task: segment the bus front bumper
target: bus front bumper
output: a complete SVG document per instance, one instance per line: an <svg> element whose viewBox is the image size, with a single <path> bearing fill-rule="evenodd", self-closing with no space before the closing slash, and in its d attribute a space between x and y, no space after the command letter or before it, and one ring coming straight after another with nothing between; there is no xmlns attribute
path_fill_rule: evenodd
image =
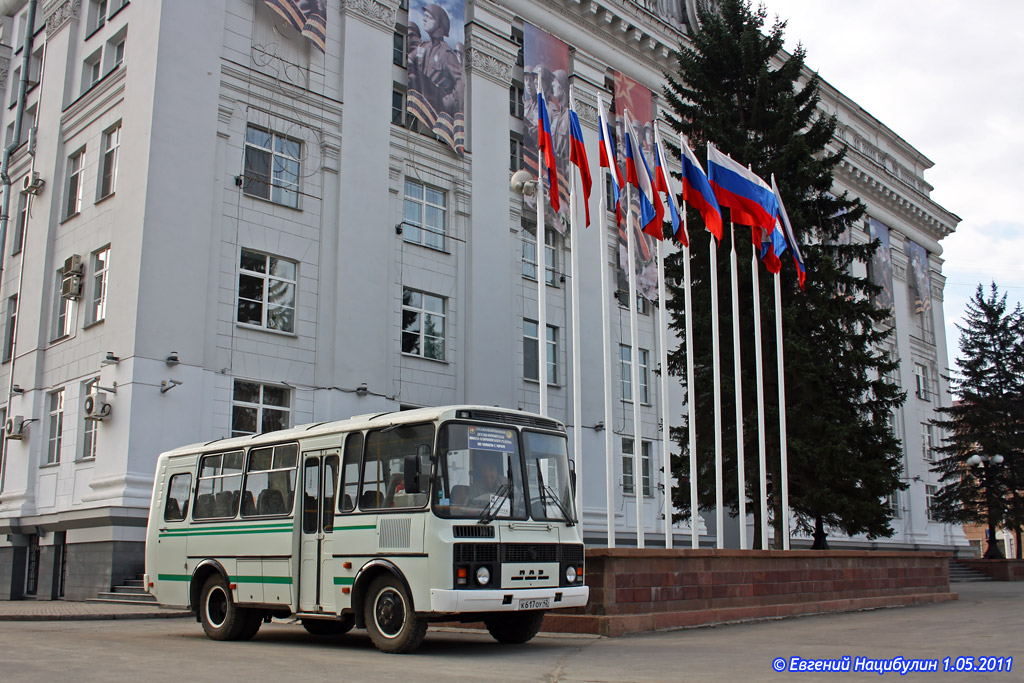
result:
<svg viewBox="0 0 1024 683"><path fill-rule="evenodd" d="M585 606L589 597L589 587L585 586L571 587L516 590L453 590L431 589L431 612L441 613L494 612L536 609L553 609Z"/></svg>

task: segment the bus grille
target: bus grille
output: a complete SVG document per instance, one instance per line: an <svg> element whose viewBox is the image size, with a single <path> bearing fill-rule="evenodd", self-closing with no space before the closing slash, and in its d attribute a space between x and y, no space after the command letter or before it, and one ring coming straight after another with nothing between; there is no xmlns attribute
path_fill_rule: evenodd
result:
<svg viewBox="0 0 1024 683"><path fill-rule="evenodd" d="M454 547L454 562L459 563L483 563L500 561L513 563L536 562L557 562L582 564L584 559L584 546L579 544L530 544L508 543L503 544L487 543L456 543Z"/></svg>
<svg viewBox="0 0 1024 683"><path fill-rule="evenodd" d="M495 538L495 530L493 526L485 525L459 525L453 527L453 536L456 538Z"/></svg>
<svg viewBox="0 0 1024 683"><path fill-rule="evenodd" d="M457 563L492 563L498 561L498 551L499 545L494 543L484 544L466 543L454 544L454 561Z"/></svg>
<svg viewBox="0 0 1024 683"><path fill-rule="evenodd" d="M497 422L546 429L556 431L564 431L560 423L554 420L515 413L508 413L492 411L474 410L469 413L470 419Z"/></svg>

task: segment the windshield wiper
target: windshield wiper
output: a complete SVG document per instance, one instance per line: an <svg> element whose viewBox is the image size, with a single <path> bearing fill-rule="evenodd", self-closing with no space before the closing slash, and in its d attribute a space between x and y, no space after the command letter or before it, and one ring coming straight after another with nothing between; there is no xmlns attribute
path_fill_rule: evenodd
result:
<svg viewBox="0 0 1024 683"><path fill-rule="evenodd" d="M478 521L479 524L487 524L493 521L499 512L506 499L511 500L511 496L512 488L511 484L503 484L492 497L490 501L483 511Z"/></svg>
<svg viewBox="0 0 1024 683"><path fill-rule="evenodd" d="M539 466L537 471L540 497L544 515L547 516L547 512L546 507L548 498L554 504L561 513L567 526L575 526L575 521L571 519L569 512L560 499L556 492L548 485L544 482L542 473Z"/></svg>

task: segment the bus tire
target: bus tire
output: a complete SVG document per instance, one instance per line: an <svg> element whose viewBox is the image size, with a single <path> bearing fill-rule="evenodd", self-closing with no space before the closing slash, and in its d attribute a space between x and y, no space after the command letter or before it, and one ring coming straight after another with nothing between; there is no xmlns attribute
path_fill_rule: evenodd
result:
<svg viewBox="0 0 1024 683"><path fill-rule="evenodd" d="M367 593L364 605L364 618L367 630L374 645L383 652L401 654L411 652L419 646L425 636L427 628L426 620L416 615L412 609L412 603L406 590L401 581L391 574L383 574L373 580Z"/></svg>
<svg viewBox="0 0 1024 683"><path fill-rule="evenodd" d="M241 631L237 639L240 640L250 640L257 634L264 620L264 614L257 610L248 609L250 610L244 610L247 614L244 628Z"/></svg>
<svg viewBox="0 0 1024 683"><path fill-rule="evenodd" d="M234 603L227 585L223 577L219 574L214 574L207 579L202 589L199 608L201 621L204 631L209 638L222 641L233 640L238 640L246 630L250 620L249 611L237 607Z"/></svg>
<svg viewBox="0 0 1024 683"><path fill-rule="evenodd" d="M304 619L300 621L302 625L309 634L316 636L332 636L343 635L352 629L354 625L354 617L350 614L345 614L341 620L311 619Z"/></svg>
<svg viewBox="0 0 1024 683"><path fill-rule="evenodd" d="M534 638L540 630L545 613L544 611L523 611L497 614L487 617L484 621L486 627L491 636L498 642L506 644L523 644Z"/></svg>

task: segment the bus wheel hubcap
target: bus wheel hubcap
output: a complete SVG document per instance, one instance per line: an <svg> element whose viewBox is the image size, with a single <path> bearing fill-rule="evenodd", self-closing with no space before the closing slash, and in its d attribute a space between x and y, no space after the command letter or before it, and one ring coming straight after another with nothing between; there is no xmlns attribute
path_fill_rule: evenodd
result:
<svg viewBox="0 0 1024 683"><path fill-rule="evenodd" d="M222 589L218 587L210 591L207 600L207 617L209 622L215 627L219 627L223 625L226 616L227 608L226 596Z"/></svg>
<svg viewBox="0 0 1024 683"><path fill-rule="evenodd" d="M374 616L377 627L381 634L388 638L393 638L399 635L405 622L406 614L404 601L399 593L392 588L387 588L379 593L375 603Z"/></svg>

